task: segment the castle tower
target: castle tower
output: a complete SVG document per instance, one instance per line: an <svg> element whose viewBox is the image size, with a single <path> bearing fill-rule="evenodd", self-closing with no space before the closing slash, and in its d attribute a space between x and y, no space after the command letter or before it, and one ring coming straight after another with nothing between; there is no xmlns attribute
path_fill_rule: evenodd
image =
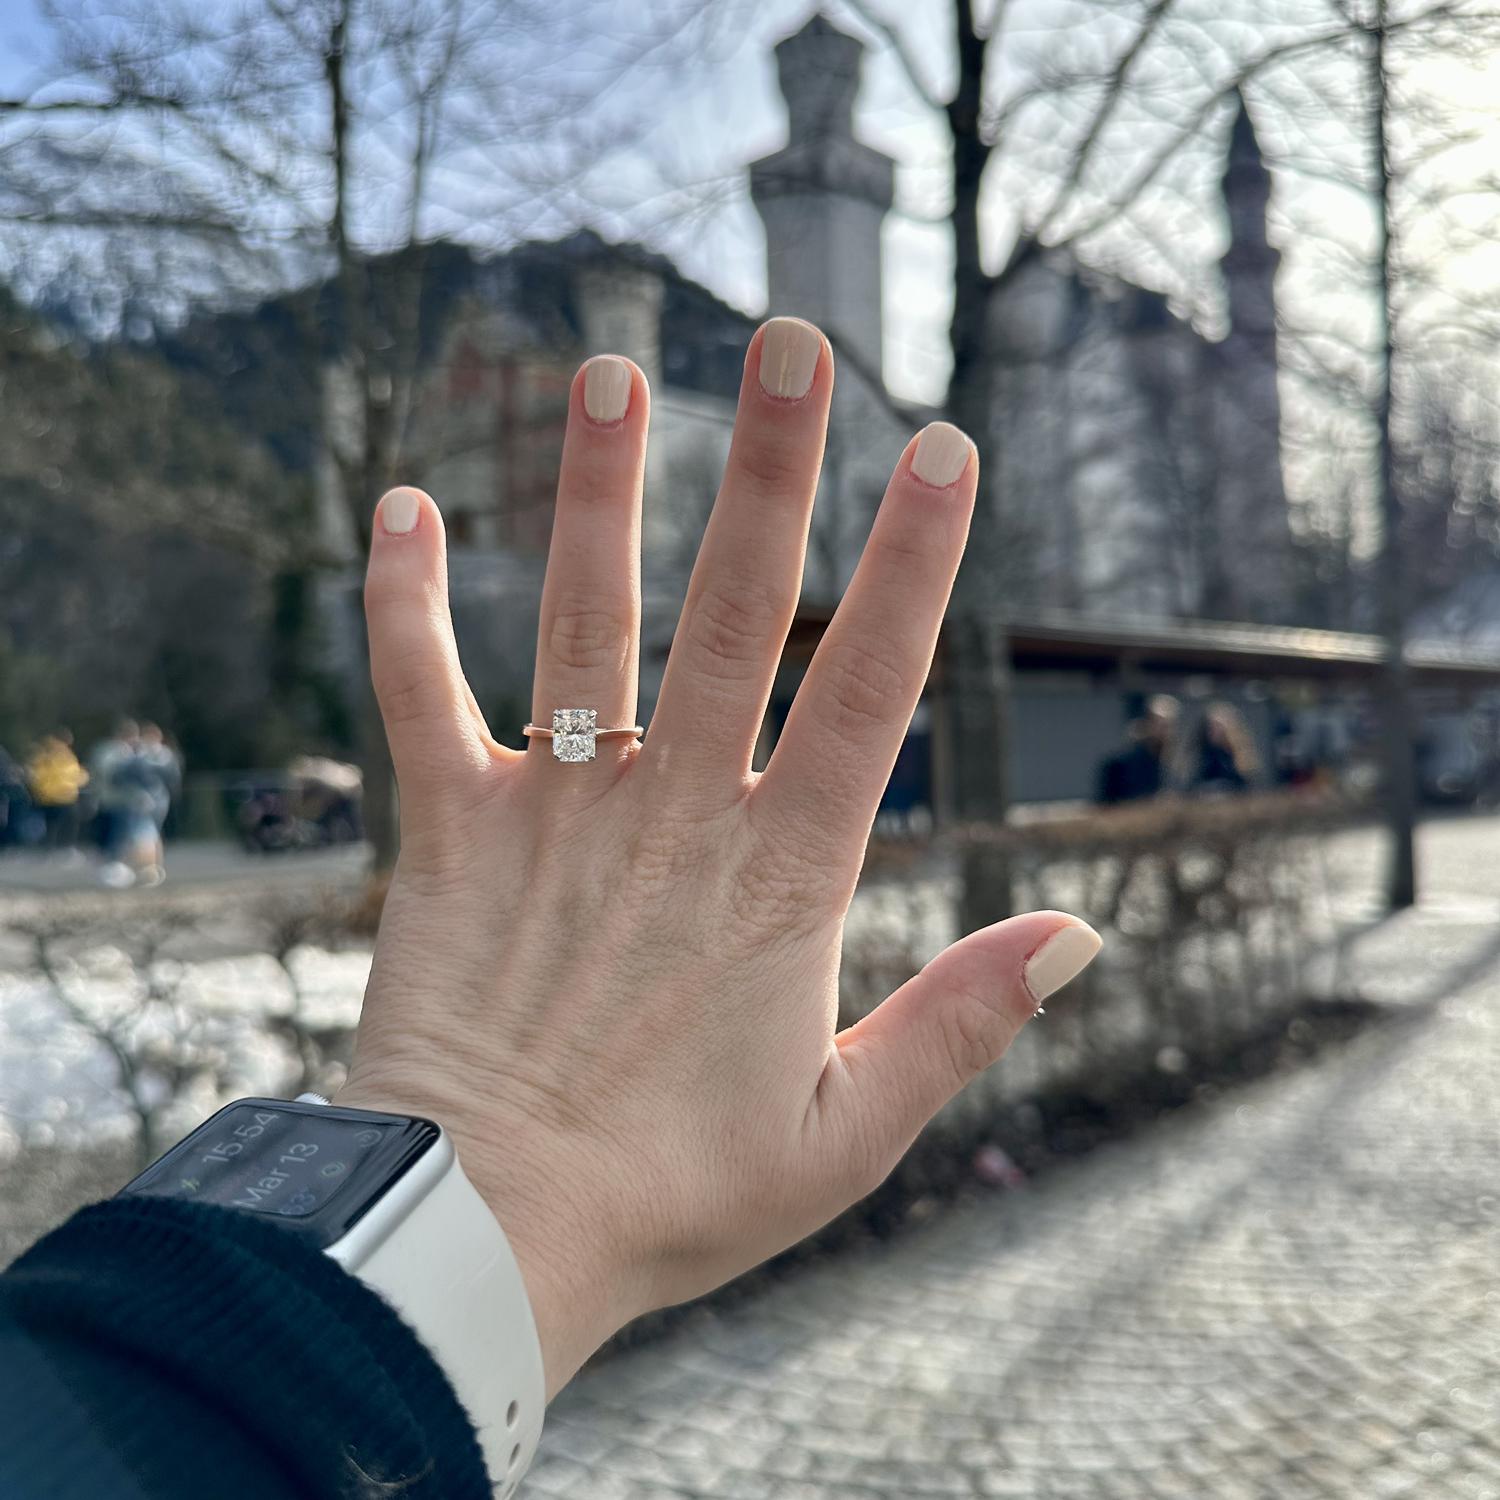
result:
<svg viewBox="0 0 1500 1500"><path fill-rule="evenodd" d="M1275 317L1274 284L1281 255L1267 240L1267 220L1272 184L1243 95L1236 92L1237 108L1231 132L1228 156L1221 184L1229 223L1230 243L1220 263L1228 295L1232 339L1242 340L1263 363L1275 364Z"/></svg>
<svg viewBox="0 0 1500 1500"><path fill-rule="evenodd" d="M894 167L891 159L855 138L853 115L864 45L818 14L775 48L780 87L787 106L789 129L787 147L750 165L752 199L766 227L769 313L799 316L822 327L833 346L838 370L818 502L811 527L805 585L809 597L835 600L851 573L902 440L892 428L883 377L881 225L893 201Z"/></svg>
<svg viewBox="0 0 1500 1500"><path fill-rule="evenodd" d="M1289 583L1291 536L1281 464L1275 286L1280 255L1266 237L1271 181L1244 98L1239 93L1222 184L1230 241L1221 263L1230 322L1228 336L1212 350L1217 453L1217 551L1204 592L1221 617L1266 622L1287 620L1291 603Z"/></svg>
<svg viewBox="0 0 1500 1500"><path fill-rule="evenodd" d="M882 370L881 267L880 226L893 201L894 169L891 159L855 138L852 120L864 45L818 14L775 48L779 80L789 116L789 145L751 165L751 196L766 227L770 313L801 316L825 329L839 352L846 350L863 371L880 381Z"/></svg>

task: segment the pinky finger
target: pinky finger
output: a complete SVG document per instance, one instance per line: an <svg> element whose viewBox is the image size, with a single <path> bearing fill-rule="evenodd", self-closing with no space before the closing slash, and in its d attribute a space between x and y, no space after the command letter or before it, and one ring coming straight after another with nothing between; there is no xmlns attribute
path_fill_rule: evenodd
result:
<svg viewBox="0 0 1500 1500"><path fill-rule="evenodd" d="M378 507L364 591L371 674L405 807L412 811L458 790L460 779L493 759L497 751L485 728L460 666L449 608L444 530L436 504L422 490L400 486L384 495Z"/></svg>

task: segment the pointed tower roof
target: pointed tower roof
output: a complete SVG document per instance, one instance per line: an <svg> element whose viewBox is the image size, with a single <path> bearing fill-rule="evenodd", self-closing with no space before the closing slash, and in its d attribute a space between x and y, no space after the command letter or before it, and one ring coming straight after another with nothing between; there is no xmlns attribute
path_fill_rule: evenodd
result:
<svg viewBox="0 0 1500 1500"><path fill-rule="evenodd" d="M1224 203L1230 226L1230 245L1225 257L1226 268L1233 262L1243 262L1246 255L1259 262L1275 253L1268 248L1266 222L1272 191L1272 180L1244 94L1235 89L1235 107L1221 182Z"/></svg>
<svg viewBox="0 0 1500 1500"><path fill-rule="evenodd" d="M1236 86L1234 93L1236 107L1230 134L1228 158L1231 169L1236 165L1247 165L1264 166L1264 159L1255 128L1243 91Z"/></svg>
<svg viewBox="0 0 1500 1500"><path fill-rule="evenodd" d="M801 29L783 39L775 48L780 87L787 104L792 139L835 133L845 136L853 135L853 108L858 89L863 45L857 38L839 29L820 11L814 13Z"/></svg>
<svg viewBox="0 0 1500 1500"><path fill-rule="evenodd" d="M892 160L855 137L854 112L865 45L818 11L797 31L783 39L775 48L779 85L788 110L788 147L751 164L752 192L757 198L788 192L822 191L867 199L888 210L893 200L894 166Z"/></svg>

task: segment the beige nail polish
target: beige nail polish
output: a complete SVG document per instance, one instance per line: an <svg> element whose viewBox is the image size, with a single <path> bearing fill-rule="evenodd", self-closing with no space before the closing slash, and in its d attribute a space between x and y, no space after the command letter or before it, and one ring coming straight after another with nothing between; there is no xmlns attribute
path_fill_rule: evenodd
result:
<svg viewBox="0 0 1500 1500"><path fill-rule="evenodd" d="M418 492L409 488L401 487L389 491L381 500L379 509L382 526L387 533L397 535L409 533L415 529L418 520L420 505Z"/></svg>
<svg viewBox="0 0 1500 1500"><path fill-rule="evenodd" d="M608 355L594 358L586 363L583 396L586 413L594 421L604 423L619 421L624 417L629 405L632 386L632 375L630 367L624 360Z"/></svg>
<svg viewBox="0 0 1500 1500"><path fill-rule="evenodd" d="M760 354L759 377L763 389L773 396L785 399L799 399L807 394L813 381L821 348L821 337L812 326L794 318L779 317L771 320L765 325Z"/></svg>
<svg viewBox="0 0 1500 1500"><path fill-rule="evenodd" d="M966 469L972 449L971 441L960 429L946 422L934 422L926 427L920 434L911 464L912 471L918 478L935 487L944 488L956 482Z"/></svg>
<svg viewBox="0 0 1500 1500"><path fill-rule="evenodd" d="M1084 923L1074 923L1059 929L1029 958L1024 967L1024 980L1028 990L1038 1005L1064 986L1090 964L1102 947L1102 940L1097 932Z"/></svg>

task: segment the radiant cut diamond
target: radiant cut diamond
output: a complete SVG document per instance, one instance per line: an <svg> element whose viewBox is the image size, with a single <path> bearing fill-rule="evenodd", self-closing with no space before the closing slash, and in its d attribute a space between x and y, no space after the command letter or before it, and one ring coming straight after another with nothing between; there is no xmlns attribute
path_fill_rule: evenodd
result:
<svg viewBox="0 0 1500 1500"><path fill-rule="evenodd" d="M559 762L576 763L591 761L596 757L597 710L592 709L560 709L553 712L553 732L552 747L554 756Z"/></svg>

